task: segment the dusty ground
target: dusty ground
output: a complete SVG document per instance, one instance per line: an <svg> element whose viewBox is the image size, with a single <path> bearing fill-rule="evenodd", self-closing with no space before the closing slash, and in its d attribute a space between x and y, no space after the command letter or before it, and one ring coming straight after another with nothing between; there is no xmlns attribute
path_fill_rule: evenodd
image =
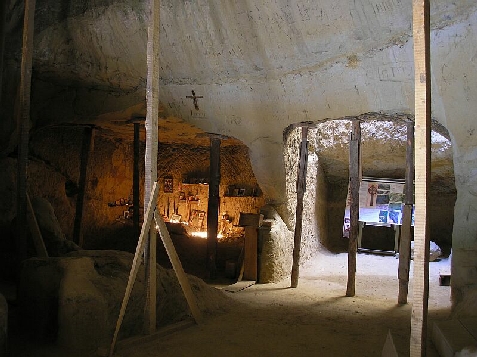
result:
<svg viewBox="0 0 477 357"><path fill-rule="evenodd" d="M288 279L277 284L255 285L236 293L224 292L239 304L229 313L207 320L199 326L192 327L133 349L118 350L116 354L122 357L185 356L380 356L388 331L392 333L399 355L409 356L409 342L411 305L397 306L397 273L398 259L392 256L358 255L356 297L345 297L347 275L347 254L321 255L302 270L298 288L290 289ZM430 264L430 285L429 320L447 318L450 312L450 286L439 286L439 270L451 265L447 258ZM428 356L438 356L430 341L428 347Z"/></svg>
<svg viewBox="0 0 477 357"><path fill-rule="evenodd" d="M230 297L230 311L213 317L207 316L201 325L193 326L146 344L127 349L117 349L115 355L119 357L222 356L380 356L388 331L391 332L400 356L409 356L409 346L411 305L397 306L398 285L397 276L398 261L397 257L359 254L357 260L356 297L345 297L347 277L347 254L321 254L301 270L299 285L296 289L289 288L289 279L273 284L258 284L234 293L226 291L227 287L215 281L215 286ZM439 270L449 269L450 259L430 263L430 285L429 320L444 319L450 315L450 286L439 286ZM68 350L50 345L36 345L14 339L11 343L11 356L44 356L65 357L94 356L94 354ZM438 355L430 341L427 356L433 357ZM412 296L412 266L411 262L411 276L410 301ZM222 284L227 280L218 280Z"/></svg>

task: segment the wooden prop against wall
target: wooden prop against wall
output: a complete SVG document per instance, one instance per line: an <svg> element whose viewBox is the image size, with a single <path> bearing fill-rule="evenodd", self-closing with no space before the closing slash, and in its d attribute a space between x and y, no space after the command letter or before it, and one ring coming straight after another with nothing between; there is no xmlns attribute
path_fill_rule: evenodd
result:
<svg viewBox="0 0 477 357"><path fill-rule="evenodd" d="M430 116L431 112L430 81L430 21L429 0L413 0L413 28L414 50L415 82L415 214L414 237L414 260L413 291L411 321L410 352L410 357L425 356L426 352L429 281L429 237L427 207L428 203L428 190L430 179Z"/></svg>
<svg viewBox="0 0 477 357"><path fill-rule="evenodd" d="M113 356L114 351L119 331L122 324L131 293L141 264L140 260L144 250L150 230L157 228L151 224L154 220L160 233L161 238L185 297L195 322L198 324L202 321L202 317L191 288L187 277L183 269L164 221L160 215L158 218L155 212L157 200L159 192L159 186L156 181L153 185L151 194L149 195L150 199L147 205L144 220L132 264L124 297L121 306L120 311L115 330L109 352L109 357Z"/></svg>
<svg viewBox="0 0 477 357"><path fill-rule="evenodd" d="M413 148L414 144L414 122L408 120L407 125L406 161L405 194L405 204L403 210L403 214L401 232L401 237L399 249L399 264L398 273L399 283L398 304L407 304L409 277L411 241L411 230L412 212L414 200L414 162L413 158L414 152Z"/></svg>
<svg viewBox="0 0 477 357"><path fill-rule="evenodd" d="M114 350L118 335L125 313L129 300L137 275L140 265L140 259L145 247L151 226L154 212L156 208L157 197L158 197L159 186L156 181L152 186L152 191L149 196L149 201L147 205L141 232L133 261L131 270L129 276L125 294L122 303L111 346L109 356L113 355Z"/></svg>
<svg viewBox="0 0 477 357"><path fill-rule="evenodd" d="M348 259L348 276L346 296L350 297L355 296L356 257L357 251L357 239L359 232L359 191L361 175L361 162L360 149L361 135L360 120L352 120L352 132L350 138L349 150L350 150L349 160L350 198L350 227L349 236Z"/></svg>
<svg viewBox="0 0 477 357"><path fill-rule="evenodd" d="M148 32L147 53L147 77L146 100L147 107L146 120L146 143L145 166L145 193L144 198L145 206L149 201L152 184L157 181L158 130L159 96L159 73L160 11L160 0L149 0ZM150 229L148 241L145 248L146 276L146 299L147 299L145 311L145 331L150 334L154 332L156 328L156 250L157 238L155 229Z"/></svg>
<svg viewBox="0 0 477 357"><path fill-rule="evenodd" d="M297 181L297 194L296 215L296 219L294 235L294 240L293 259L291 277L291 288L297 288L299 277L299 267L301 243L303 213L303 204L304 194L306 190L306 179L308 155L308 149L307 147L308 143L307 139L308 131L308 126L303 126L302 129L300 152L300 156L298 168Z"/></svg>
<svg viewBox="0 0 477 357"><path fill-rule="evenodd" d="M174 246L171 238L164 221L162 217L154 213L154 218L156 225L172 266L174 270L187 302L190 309L193 317L198 325L202 320L201 312L198 307L189 282L188 278L184 271L181 263Z"/></svg>
<svg viewBox="0 0 477 357"><path fill-rule="evenodd" d="M139 160L140 154L140 122L134 122L134 148L133 171L133 223L134 239L138 238L140 233L139 226L140 218L139 207L140 181L139 183L140 177L140 164Z"/></svg>
<svg viewBox="0 0 477 357"><path fill-rule="evenodd" d="M17 229L18 251L19 262L27 258L27 201L26 197L27 187L27 174L29 143L30 117L30 105L31 83L33 45L34 29L34 19L36 0L27 0L23 2L25 7L24 12L23 39L19 95L20 107L19 116L17 119L17 126L19 135L18 142L17 184Z"/></svg>
<svg viewBox="0 0 477 357"><path fill-rule="evenodd" d="M48 254L43 240L42 235L37 222L36 216L33 209L28 193L26 193L27 205L27 211L28 211L27 215L28 223L32 237L36 252L38 257L48 258Z"/></svg>

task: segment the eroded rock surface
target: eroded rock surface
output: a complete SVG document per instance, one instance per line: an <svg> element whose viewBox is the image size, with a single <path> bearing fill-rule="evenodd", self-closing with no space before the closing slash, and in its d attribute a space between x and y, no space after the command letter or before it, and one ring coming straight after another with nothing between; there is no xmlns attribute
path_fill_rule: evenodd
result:
<svg viewBox="0 0 477 357"><path fill-rule="evenodd" d="M19 296L25 325L33 338L55 342L59 345L75 349L93 350L110 345L124 295L133 257L130 253L115 251L80 251L71 253L68 257L43 259L33 258L24 262ZM157 266L157 326L163 326L187 318L190 314L187 303L173 271ZM141 265L129 302L119 336L121 339L142 333L145 296L144 270ZM227 297L220 291L207 285L201 280L192 276L188 277L199 308L204 314L216 314L227 310L231 305Z"/></svg>

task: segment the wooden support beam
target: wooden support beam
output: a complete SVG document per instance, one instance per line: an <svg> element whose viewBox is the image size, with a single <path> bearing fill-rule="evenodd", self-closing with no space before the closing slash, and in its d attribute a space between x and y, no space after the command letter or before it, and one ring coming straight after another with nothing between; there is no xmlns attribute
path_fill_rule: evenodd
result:
<svg viewBox="0 0 477 357"><path fill-rule="evenodd" d="M245 280L254 281L258 281L258 261L257 257L258 251L258 226L245 226L244 248L244 252L243 271L242 278Z"/></svg>
<svg viewBox="0 0 477 357"><path fill-rule="evenodd" d="M154 181L152 188L152 192L148 195L149 201L146 206L146 211L139 240L137 245L135 255L133 259L132 266L129 276L125 294L122 303L111 346L110 347L109 356L113 355L114 350L118 335L125 313L129 300L139 269L141 256L143 252L151 226L155 209L156 209L156 204L159 191L159 185Z"/></svg>
<svg viewBox="0 0 477 357"><path fill-rule="evenodd" d="M405 188L405 204L403 209L403 213L401 232L401 237L399 249L399 264L398 273L399 283L398 304L406 304L408 296L409 275L410 265L411 243L411 231L412 211L414 200L414 152L413 148L414 144L414 123L410 121L407 122L406 165Z"/></svg>
<svg viewBox="0 0 477 357"><path fill-rule="evenodd" d="M27 258L27 200L26 196L27 188L27 175L29 142L30 118L30 105L31 81L34 28L34 17L36 0L26 0L24 3L24 13L23 36L20 82L20 108L18 120L19 133L18 144L17 177L17 249L19 262Z"/></svg>
<svg viewBox="0 0 477 357"><path fill-rule="evenodd" d="M212 279L216 277L217 239L219 207L219 187L221 178L220 171L220 150L221 140L213 136L210 140L210 163L209 186L208 208L207 219L207 267L209 275Z"/></svg>
<svg viewBox="0 0 477 357"><path fill-rule="evenodd" d="M74 225L73 236L73 241L81 247L83 246L82 220L84 208L84 201L86 193L89 156L93 150L94 144L94 129L90 126L85 126L83 135L80 159L80 168L78 184L78 193L76 201L76 208Z"/></svg>
<svg viewBox="0 0 477 357"><path fill-rule="evenodd" d="M139 176L140 170L139 164L140 166L140 122L134 122L134 138L133 149L134 153L133 164L133 229L134 239L138 239L140 232L140 212L139 208L140 196L139 198L140 190L140 180Z"/></svg>
<svg viewBox="0 0 477 357"><path fill-rule="evenodd" d="M414 259L413 290L411 322L410 357L426 356L428 299L429 291L429 251L428 206L428 191L430 179L430 133L431 123L430 119L431 111L430 37L430 21L429 0L413 0L413 28L414 50L415 84L415 214L414 237Z"/></svg>
<svg viewBox="0 0 477 357"><path fill-rule="evenodd" d="M155 214L154 217L156 225L170 261L177 277L193 317L197 324L201 323L202 319L201 313L198 307L187 276L184 271L181 263L174 246L164 221L158 214Z"/></svg>
<svg viewBox="0 0 477 357"><path fill-rule="evenodd" d="M147 111L146 116L146 143L145 166L145 194L144 201L148 203L152 184L157 181L158 132L159 98L159 75L160 8L160 0L149 0L147 55L147 77L146 100ZM157 238L155 229L151 229L149 233L149 241L145 249L146 273L146 284L147 288L146 295L147 300L145 310L145 331L150 334L155 332L156 326L156 242Z"/></svg>
<svg viewBox="0 0 477 357"><path fill-rule="evenodd" d="M6 28L5 24L6 24L7 1L1 1L0 6L0 104L1 102L2 96L3 90L2 92L3 84L3 72L4 54L5 42L6 32Z"/></svg>
<svg viewBox="0 0 477 357"><path fill-rule="evenodd" d="M355 295L356 256L357 250L357 241L359 230L359 200L360 174L360 147L361 135L360 120L352 120L352 131L350 139L350 153L349 164L350 186L350 229L349 236L348 259L348 276L346 296L351 297Z"/></svg>
<svg viewBox="0 0 477 357"><path fill-rule="evenodd" d="M296 215L296 219L294 235L294 240L293 259L291 277L291 287L294 288L298 287L300 258L301 240L302 231L303 209L303 204L304 194L306 190L306 179L308 155L308 143L307 139L308 131L308 126L303 126L301 129L301 140L297 178L297 194Z"/></svg>
<svg viewBox="0 0 477 357"><path fill-rule="evenodd" d="M29 196L27 192L26 196L27 200L27 205L28 213L27 215L28 223L31 233L33 241L38 257L48 258L48 254L41 234L32 205Z"/></svg>

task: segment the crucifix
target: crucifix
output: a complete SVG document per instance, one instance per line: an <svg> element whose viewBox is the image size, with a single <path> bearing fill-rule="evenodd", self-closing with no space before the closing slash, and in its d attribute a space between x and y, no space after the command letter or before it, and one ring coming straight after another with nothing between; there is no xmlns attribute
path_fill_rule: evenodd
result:
<svg viewBox="0 0 477 357"><path fill-rule="evenodd" d="M376 185L371 185L368 189L368 193L369 193L371 197L369 206L373 206L374 204L374 196L375 196L377 192L377 188Z"/></svg>
<svg viewBox="0 0 477 357"><path fill-rule="evenodd" d="M203 98L203 96L197 96L196 97L195 92L194 90L190 91L192 92L192 96L186 96L186 98L187 98L193 99L194 106L196 110L199 110L198 101L199 98Z"/></svg>

